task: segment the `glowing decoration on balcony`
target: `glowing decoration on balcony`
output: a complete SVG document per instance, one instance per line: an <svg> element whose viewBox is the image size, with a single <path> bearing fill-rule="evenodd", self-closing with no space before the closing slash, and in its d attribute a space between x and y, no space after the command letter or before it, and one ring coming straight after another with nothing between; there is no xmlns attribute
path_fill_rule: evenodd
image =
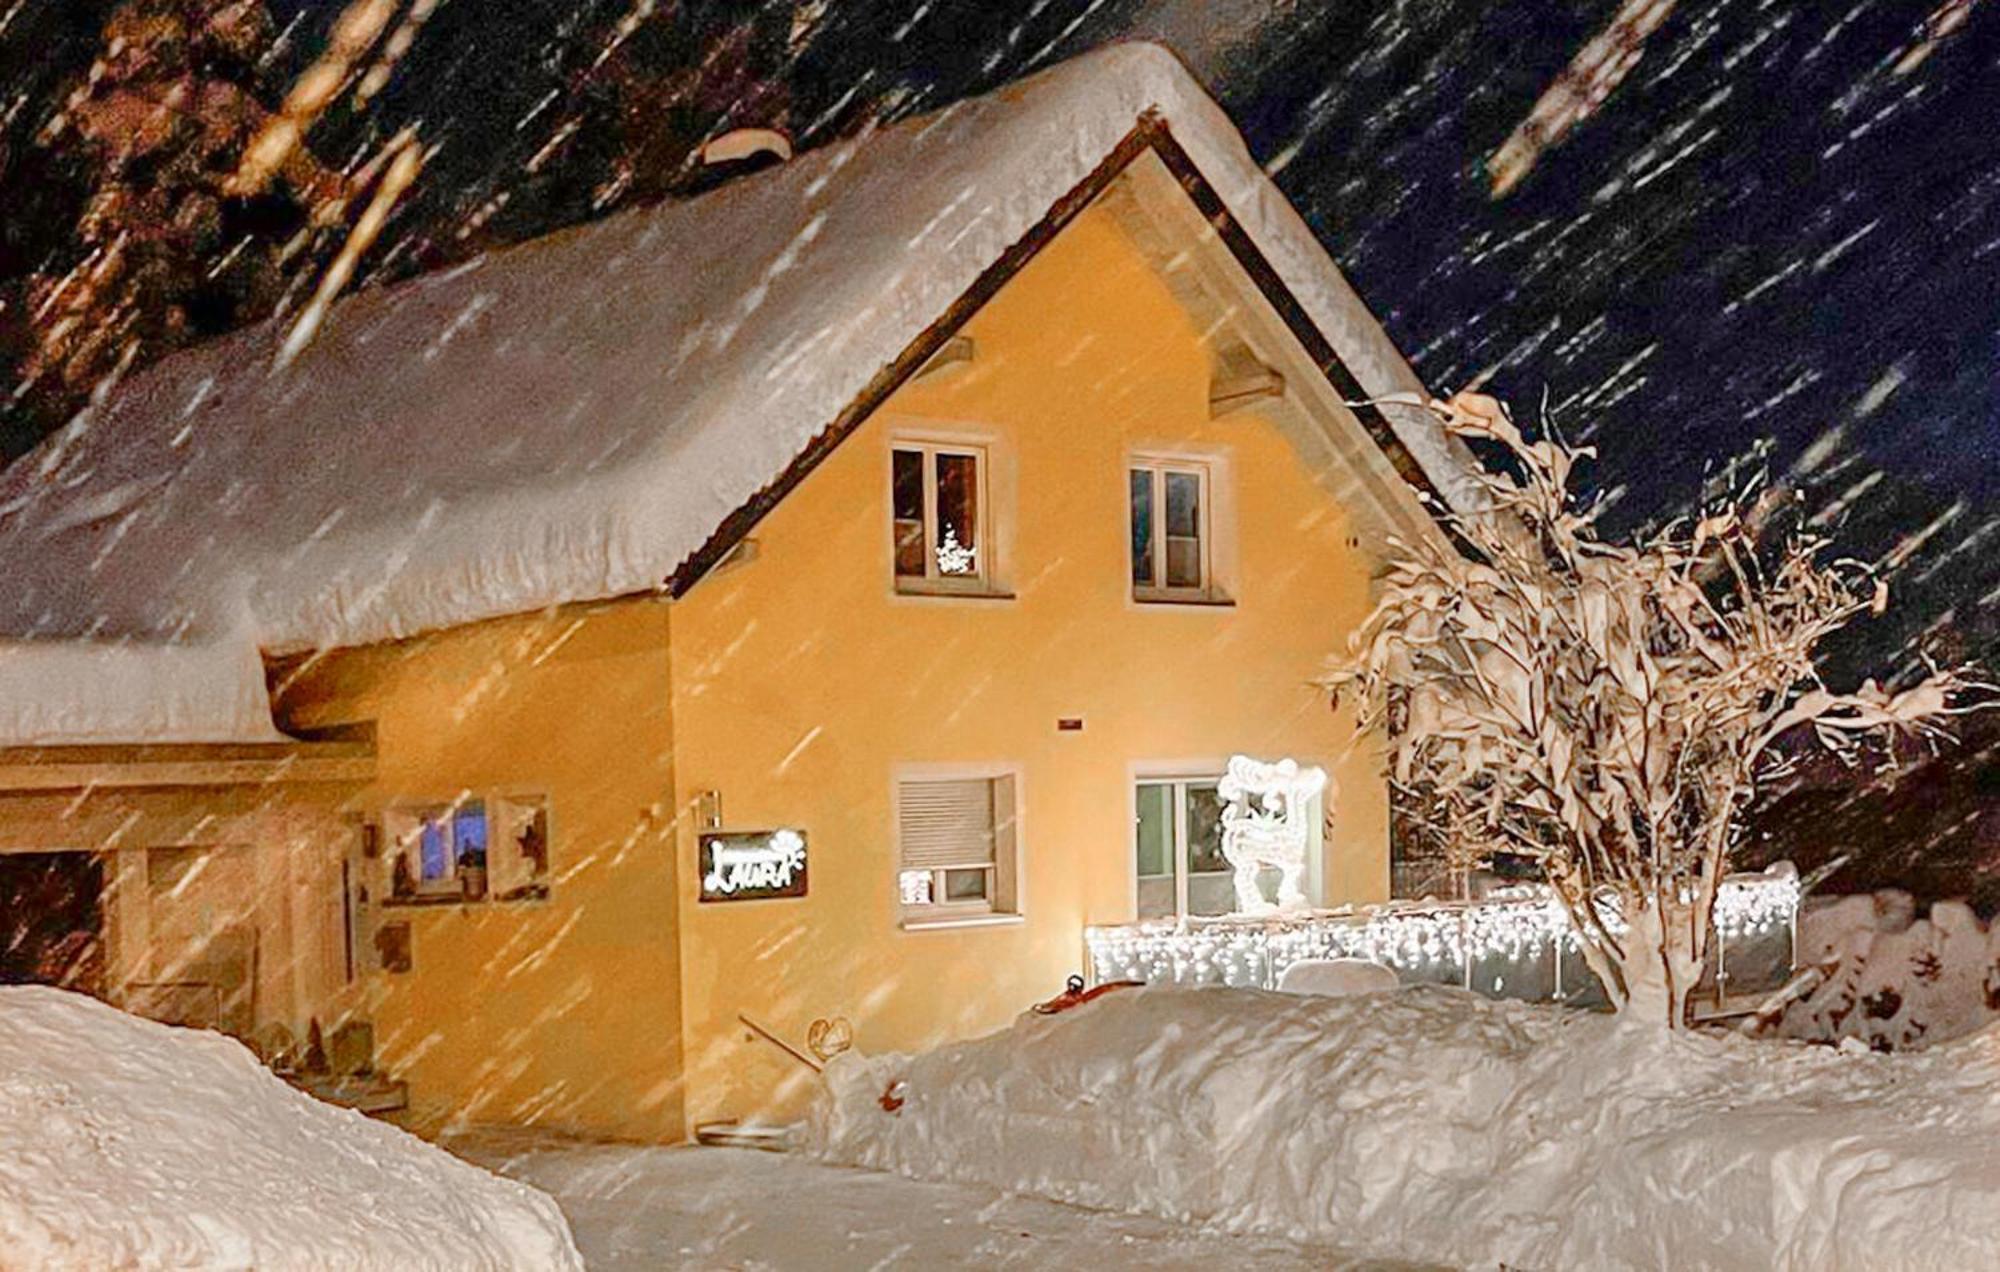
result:
<svg viewBox="0 0 2000 1272"><path fill-rule="evenodd" d="M1327 787L1327 774L1317 767L1303 769L1289 757L1270 764L1239 755L1231 758L1216 791L1226 803L1221 814L1223 855L1233 868L1238 911L1247 915L1302 908L1307 904L1302 885L1311 838L1314 801ZM1264 898L1258 886L1258 874L1269 866L1282 872L1275 906Z"/></svg>
<svg viewBox="0 0 2000 1272"><path fill-rule="evenodd" d="M1404 982L1463 985L1499 995L1573 997L1591 986L1577 980L1576 937L1561 905L1545 887L1524 887L1472 903L1392 904L1358 910L1292 912L1204 919L1160 920L1086 930L1093 977L1098 981L1131 980L1189 985L1273 988L1287 967L1300 960L1359 958L1390 966ZM1800 899L1799 880L1790 866L1782 863L1763 873L1726 878L1718 891L1714 921L1723 950L1778 938L1789 942ZM1614 932L1624 929L1615 914L1602 915ZM1495 979L1481 975L1481 967L1502 973ZM1546 991L1523 990L1539 983Z"/></svg>
<svg viewBox="0 0 2000 1272"><path fill-rule="evenodd" d="M700 837L701 901L722 901L804 896L806 891L807 852L805 834L792 828L772 831L703 833Z"/></svg>
<svg viewBox="0 0 2000 1272"><path fill-rule="evenodd" d="M936 559L940 575L959 577L975 575L976 571L977 553L976 548L959 543L955 528L947 526L936 548Z"/></svg>

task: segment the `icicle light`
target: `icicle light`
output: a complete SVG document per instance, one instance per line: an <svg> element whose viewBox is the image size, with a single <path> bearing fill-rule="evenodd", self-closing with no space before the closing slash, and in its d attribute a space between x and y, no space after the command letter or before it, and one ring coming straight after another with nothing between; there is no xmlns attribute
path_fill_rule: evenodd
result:
<svg viewBox="0 0 2000 1272"><path fill-rule="evenodd" d="M1469 983L1472 967L1489 961L1517 965L1575 952L1580 944L1558 901L1544 888L1519 886L1474 903L1393 904L1356 911L1323 911L1256 917L1195 918L1087 928L1086 940L1093 973L1099 982L1122 979L1188 985L1272 988L1289 965L1305 959L1363 958L1391 967L1407 982ZM1730 877L1719 888L1713 919L1724 946L1789 933L1801 899L1797 875L1788 865L1761 874ZM1495 985L1535 983L1533 978L1509 973ZM1617 915L1605 912L1606 925L1615 933L1624 927ZM1564 997L1581 987L1571 984L1566 994L1558 974L1555 992Z"/></svg>

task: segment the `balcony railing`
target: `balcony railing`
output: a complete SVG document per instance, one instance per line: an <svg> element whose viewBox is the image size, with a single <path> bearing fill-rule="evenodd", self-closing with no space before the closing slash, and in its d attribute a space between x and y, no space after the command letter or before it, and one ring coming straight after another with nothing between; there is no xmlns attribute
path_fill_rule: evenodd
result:
<svg viewBox="0 0 2000 1272"><path fill-rule="evenodd" d="M1601 1005L1606 999L1563 909L1545 887L1523 884L1472 902L1394 902L1376 907L1150 921L1085 930L1091 973L1096 979L1275 989L1286 968L1299 960L1366 959L1392 968L1404 983L1457 985L1494 997L1558 1001L1580 1006ZM1714 1000L1779 988L1792 972L1800 888L1796 872L1786 863L1765 872L1726 877L1718 891L1709 971L1695 994Z"/></svg>

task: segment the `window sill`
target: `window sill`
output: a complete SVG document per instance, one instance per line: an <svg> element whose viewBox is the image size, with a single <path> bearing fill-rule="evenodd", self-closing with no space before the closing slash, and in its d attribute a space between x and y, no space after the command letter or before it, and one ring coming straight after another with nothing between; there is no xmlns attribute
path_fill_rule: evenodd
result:
<svg viewBox="0 0 2000 1272"><path fill-rule="evenodd" d="M899 926L905 931L925 931L1018 925L1024 923L1025 916L1018 913L995 913L969 916L927 919L904 919Z"/></svg>
<svg viewBox="0 0 2000 1272"><path fill-rule="evenodd" d="M1233 608L1236 603L1231 597L1211 595L1135 592L1130 597L1135 604L1152 607L1185 607L1209 609Z"/></svg>
<svg viewBox="0 0 2000 1272"><path fill-rule="evenodd" d="M905 581L897 583L894 589L896 596L930 599L960 599L994 601L1013 601L1017 596L1010 591L982 587L968 588L919 584Z"/></svg>
<svg viewBox="0 0 2000 1272"><path fill-rule="evenodd" d="M380 909L432 909L449 907L478 908L493 906L508 906L543 901L550 897L547 885L531 885L505 895L490 894L477 899L469 899L460 894L434 894L383 898L378 904Z"/></svg>

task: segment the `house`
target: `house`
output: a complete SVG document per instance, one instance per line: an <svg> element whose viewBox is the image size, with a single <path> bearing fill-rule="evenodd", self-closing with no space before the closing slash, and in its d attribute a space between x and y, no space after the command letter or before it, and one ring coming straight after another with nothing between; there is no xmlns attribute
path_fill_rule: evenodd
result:
<svg viewBox="0 0 2000 1272"><path fill-rule="evenodd" d="M1389 892L1388 796L1377 766L1311 681L1363 614L1385 542L1440 533L1430 511L1469 499L1468 459L1420 408L1371 402L1421 386L1218 108L1168 52L1136 43L1102 50L982 98L809 153L690 201L630 212L342 304L296 363L273 369L281 332L257 329L165 361L1 476L0 841L8 851L69 855L104 872L102 993L143 1008L179 991L237 1005L243 1032L300 1039L313 1021L371 1021L378 1064L409 1083L412 1125L530 1120L582 1132L671 1140L703 1122L795 1114L812 1082L798 1058L816 1021L867 1050L909 1049L999 1026L1083 968L1085 925L1230 907L1215 850L1216 780L1229 756L1290 757L1330 773L1305 887L1317 904L1380 900ZM240 951L219 974L210 947L227 933Z"/></svg>

